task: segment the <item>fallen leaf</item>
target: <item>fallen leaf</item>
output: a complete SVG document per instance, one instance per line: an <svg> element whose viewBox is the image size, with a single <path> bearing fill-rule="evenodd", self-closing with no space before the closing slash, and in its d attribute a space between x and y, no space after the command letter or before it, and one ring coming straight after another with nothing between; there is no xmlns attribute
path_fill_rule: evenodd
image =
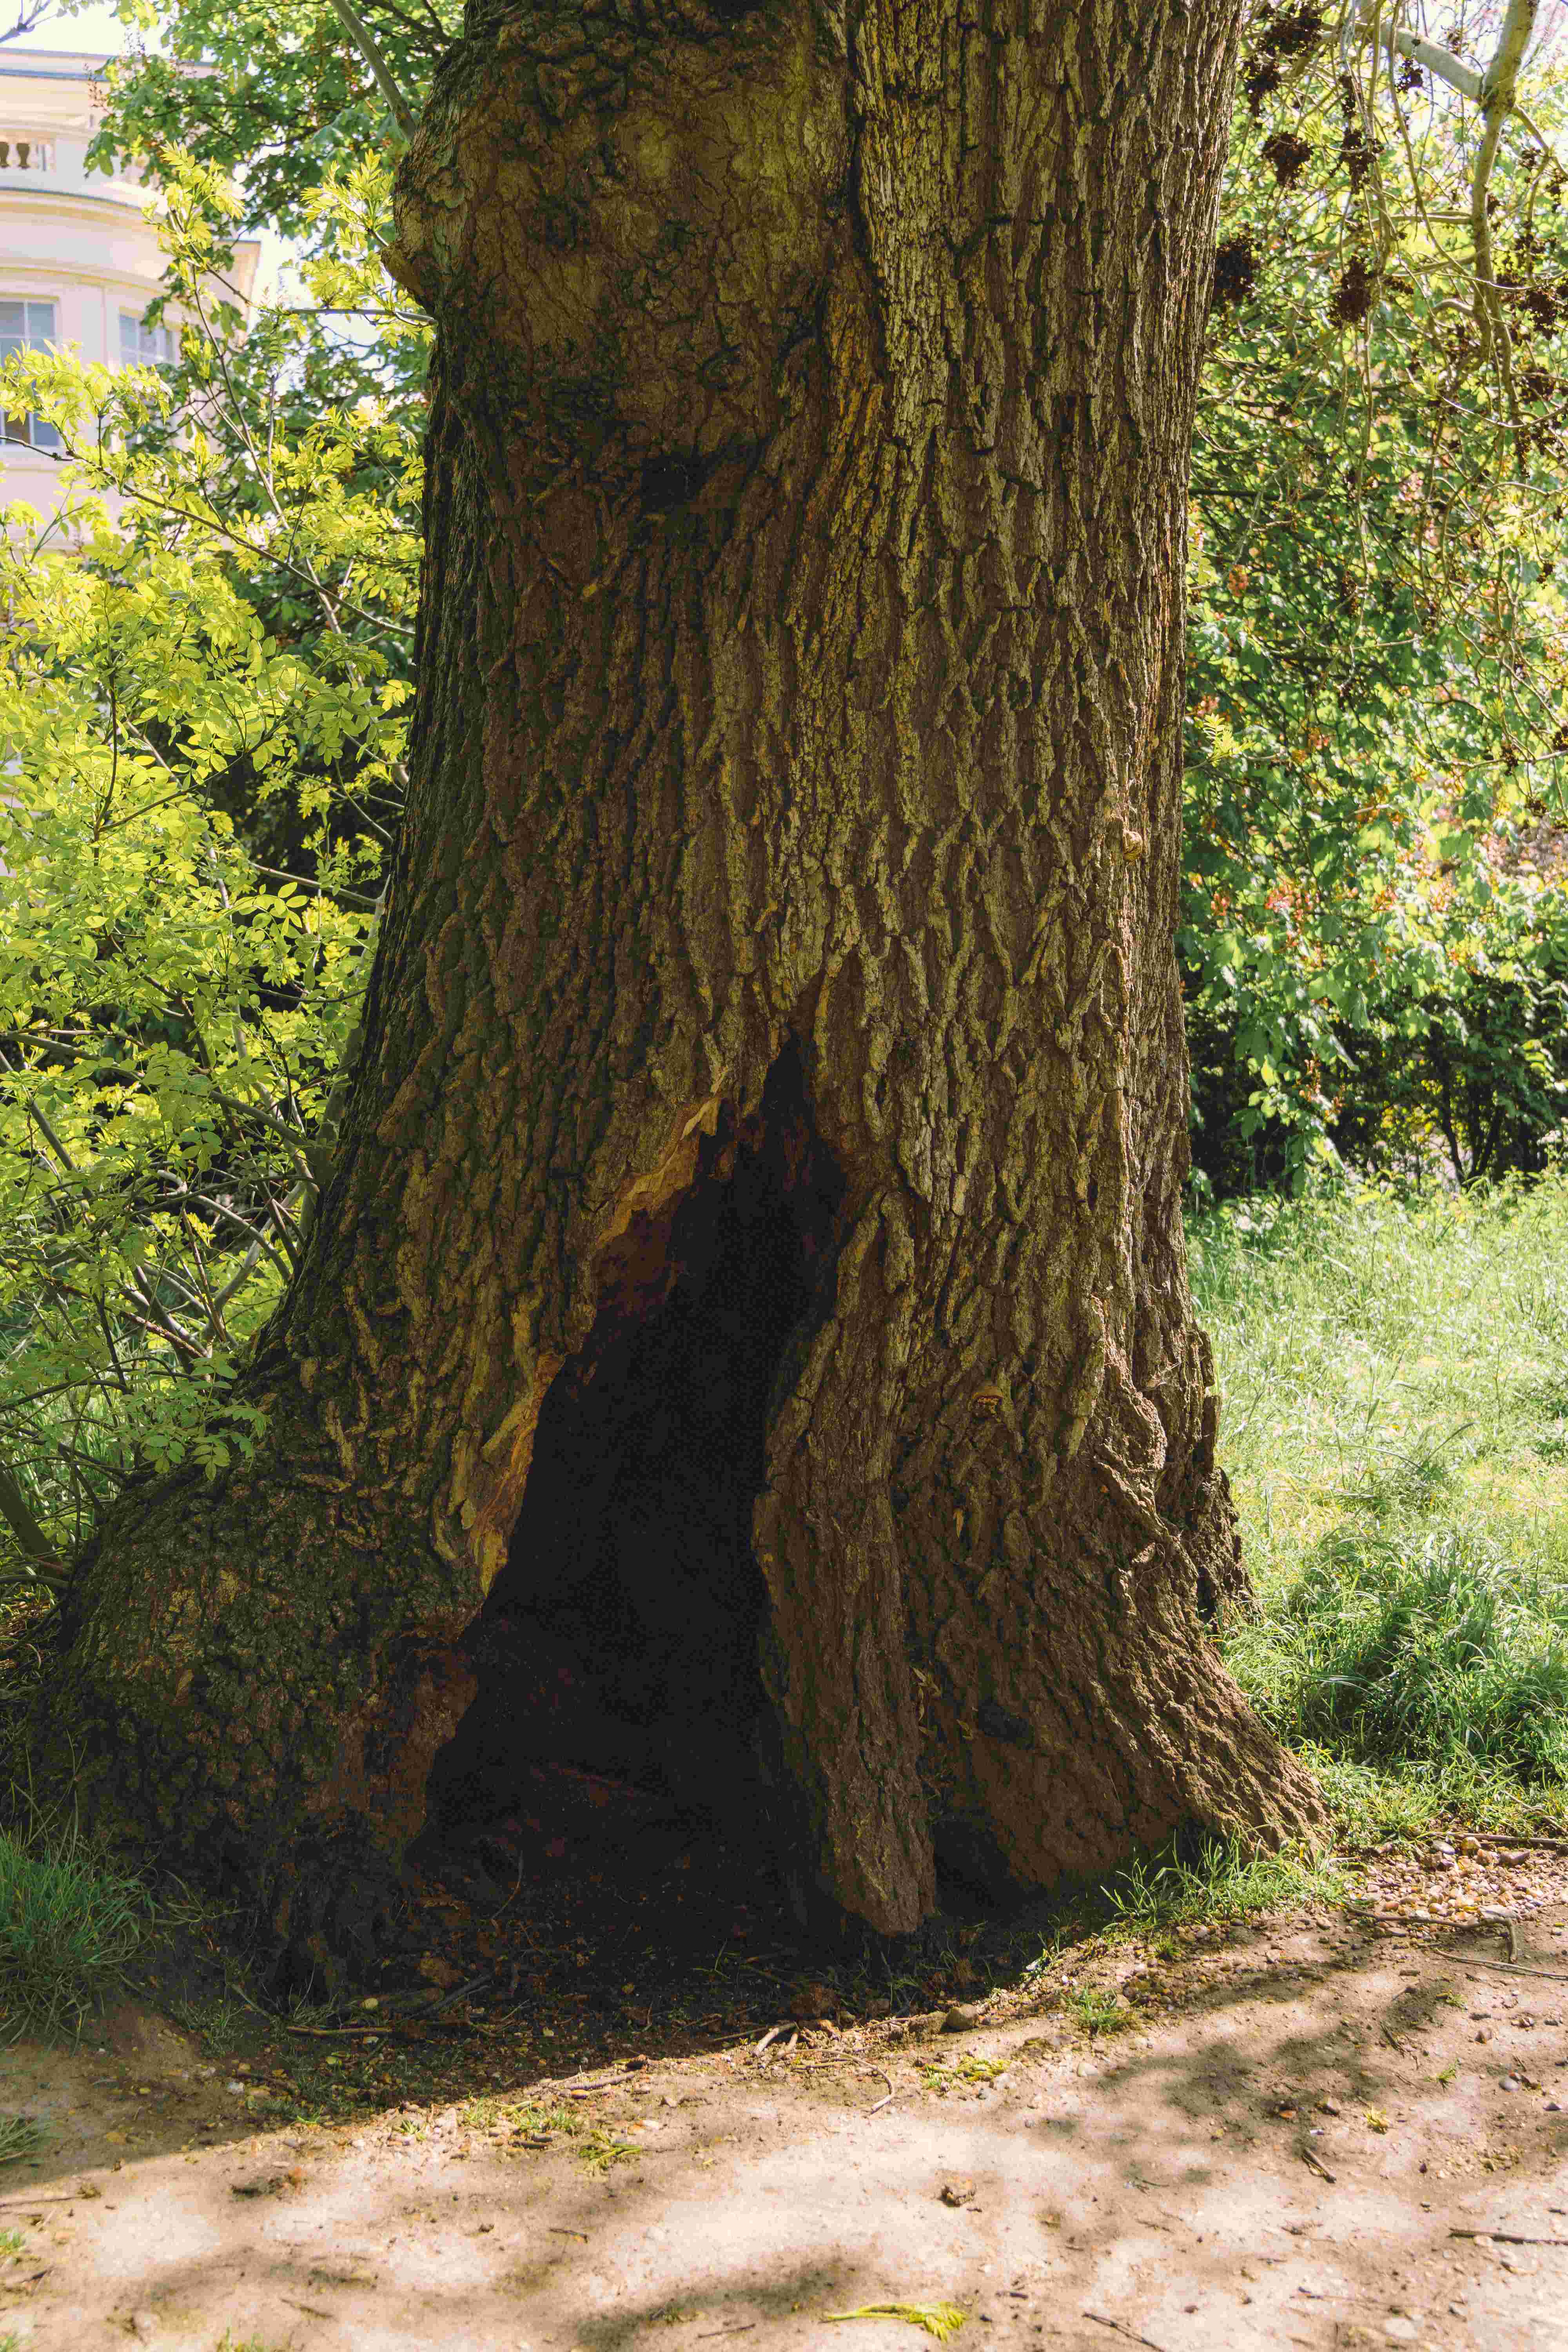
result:
<svg viewBox="0 0 1568 2352"><path fill-rule="evenodd" d="M950 2304L921 2305L890 2301L824 2315L825 2319L831 2322L881 2318L897 2318L919 2327L942 2343L964 2326L967 2315L963 2308Z"/></svg>
<svg viewBox="0 0 1568 2352"><path fill-rule="evenodd" d="M418 1961L418 1974L427 1982L444 1990L453 1989L462 1981L461 1970L437 1955L426 1954Z"/></svg>

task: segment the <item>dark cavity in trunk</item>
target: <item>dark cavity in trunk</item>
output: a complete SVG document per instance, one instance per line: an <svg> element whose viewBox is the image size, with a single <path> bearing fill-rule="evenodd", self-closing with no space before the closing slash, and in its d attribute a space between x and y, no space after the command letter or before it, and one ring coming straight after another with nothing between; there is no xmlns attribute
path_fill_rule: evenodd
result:
<svg viewBox="0 0 1568 2352"><path fill-rule="evenodd" d="M466 1643L479 1690L456 1736L437 1759L427 1787L431 1845L509 1813L568 1868L594 1846L633 1844L662 1821L705 1817L722 1832L756 1831L763 1802L753 1734L763 1698L758 1653L767 1599L752 1546L752 1507L765 1478L765 1440L775 1384L830 1308L844 1178L813 1125L798 1048L792 1045L773 1066L757 1111L742 1119L726 1105L702 1144L695 1179L658 1226L641 1220L635 1266L617 1282L584 1347L555 1376L542 1410L529 1478L506 1562Z"/></svg>

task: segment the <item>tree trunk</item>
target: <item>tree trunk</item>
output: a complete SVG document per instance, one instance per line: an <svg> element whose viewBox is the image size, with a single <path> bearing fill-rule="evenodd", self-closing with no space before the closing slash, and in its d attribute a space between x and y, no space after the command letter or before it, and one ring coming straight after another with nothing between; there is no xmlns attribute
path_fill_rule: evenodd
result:
<svg viewBox="0 0 1568 2352"><path fill-rule="evenodd" d="M766 1817L802 1918L902 1933L932 1911L942 1868L1005 1890L1099 1870L1190 1823L1273 1842L1321 1823L1318 1796L1248 1712L1205 1632L1222 1597L1246 1591L1215 1440L1214 1375L1183 1263L1186 1076L1175 957L1187 460L1239 0L994 7L616 5L507 15L475 1L401 174L396 271L437 317L414 781L341 1155L299 1279L264 1339L248 1387L271 1413L256 1461L220 1482L143 1488L110 1514L70 1591L58 1707L106 1790L187 1862L238 1876L308 1953L352 1939L375 1879L421 1822L430 1769L470 1705L489 1748L584 1744L545 1700L557 1652L588 1661L603 1739Z"/></svg>

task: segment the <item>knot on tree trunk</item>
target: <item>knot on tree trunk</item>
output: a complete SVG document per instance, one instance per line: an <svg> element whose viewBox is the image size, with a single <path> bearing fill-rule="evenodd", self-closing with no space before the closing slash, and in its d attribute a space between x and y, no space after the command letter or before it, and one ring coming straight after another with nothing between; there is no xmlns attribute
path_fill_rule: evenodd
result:
<svg viewBox="0 0 1568 2352"><path fill-rule="evenodd" d="M701 460L766 440L791 408L786 354L811 329L834 252L844 244L849 158L840 32L828 16L664 5L625 18L595 11L497 15L449 58L399 174L391 269L458 341L484 351L482 394L492 408L540 413L568 447L619 442L637 464L662 455Z"/></svg>

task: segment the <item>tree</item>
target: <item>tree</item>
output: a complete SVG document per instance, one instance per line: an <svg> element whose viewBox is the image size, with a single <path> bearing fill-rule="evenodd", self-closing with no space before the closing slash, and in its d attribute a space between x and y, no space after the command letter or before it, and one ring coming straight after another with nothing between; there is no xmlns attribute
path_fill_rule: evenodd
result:
<svg viewBox="0 0 1568 2352"><path fill-rule="evenodd" d="M612 1714L689 1780L769 1821L802 1919L907 1933L932 1909L940 1868L1006 1890L1100 1868L1189 1824L1272 1841L1316 1829L1321 1803L1223 1672L1206 1628L1245 1585L1215 1443L1213 1367L1188 1299L1180 1216L1186 1086L1175 954L1187 465L1239 9L1229 3L1032 14L725 8L673 0L651 12L475 13L438 78L400 176L395 272L437 318L411 782L339 1155L299 1270L237 1389L267 1419L250 1460L141 1483L107 1511L68 1589L50 1714L87 1768L86 1796L263 1895L279 1937L310 1960L354 1943L476 1687L475 1615L511 1624L510 1674L552 1638L589 1647Z"/></svg>

